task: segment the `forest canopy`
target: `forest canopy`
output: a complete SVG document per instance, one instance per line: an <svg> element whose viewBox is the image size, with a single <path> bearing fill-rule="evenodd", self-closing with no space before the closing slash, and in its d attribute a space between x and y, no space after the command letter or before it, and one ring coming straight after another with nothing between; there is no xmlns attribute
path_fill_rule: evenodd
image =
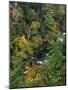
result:
<svg viewBox="0 0 68 90"><path fill-rule="evenodd" d="M38 3L34 3L18 2L10 1L9 4L9 15L10 37L10 74L10 88L20 88L31 87L48 86L54 86L58 85L58 86L67 84L66 83L66 24L66 6L61 4L62 5L52 4Z"/></svg>

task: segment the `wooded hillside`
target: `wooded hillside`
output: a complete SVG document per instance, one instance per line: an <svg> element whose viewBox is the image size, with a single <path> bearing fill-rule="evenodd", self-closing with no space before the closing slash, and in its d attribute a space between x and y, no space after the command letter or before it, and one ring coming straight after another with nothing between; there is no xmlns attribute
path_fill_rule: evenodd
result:
<svg viewBox="0 0 68 90"><path fill-rule="evenodd" d="M66 13L65 11L66 7L65 5L49 4L34 3L16 2L12 2L12 0L9 4L9 17L10 37L10 88L15 88L30 87L47 86L65 85L66 83L66 43L66 38L65 40L66 34L66 19L65 21L66 17L65 18Z"/></svg>

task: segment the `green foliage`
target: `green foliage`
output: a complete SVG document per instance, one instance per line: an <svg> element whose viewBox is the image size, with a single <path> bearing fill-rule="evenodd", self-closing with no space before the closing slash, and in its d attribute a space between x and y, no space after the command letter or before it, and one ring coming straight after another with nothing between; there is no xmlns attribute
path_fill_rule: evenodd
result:
<svg viewBox="0 0 68 90"><path fill-rule="evenodd" d="M65 49L65 6L63 5L55 5L45 4L27 3L23 3L17 2L17 4L14 3L16 2L10 2L10 88L15 88L28 87L45 86L63 85L65 85L65 58L66 54ZM37 65L40 60L42 63L38 65ZM33 64L30 63L32 62Z"/></svg>
<svg viewBox="0 0 68 90"><path fill-rule="evenodd" d="M49 81L48 80L48 85L65 85L65 55L63 54L65 50L65 48L63 47L65 44L65 36L64 38L62 34L59 35L58 34L55 42L53 39L50 41L49 42L49 46L50 44L49 49L49 55L47 59L48 60L46 64L45 62L45 68L47 64L48 67L47 73L48 77Z"/></svg>
<svg viewBox="0 0 68 90"><path fill-rule="evenodd" d="M10 80L11 82L10 82L10 86L11 88L20 88L20 87L25 87L25 82L24 82L24 73L23 72L24 71L24 63L21 62L21 63L18 63L15 65L15 69L11 71L10 71ZM22 63L22 64L21 64Z"/></svg>

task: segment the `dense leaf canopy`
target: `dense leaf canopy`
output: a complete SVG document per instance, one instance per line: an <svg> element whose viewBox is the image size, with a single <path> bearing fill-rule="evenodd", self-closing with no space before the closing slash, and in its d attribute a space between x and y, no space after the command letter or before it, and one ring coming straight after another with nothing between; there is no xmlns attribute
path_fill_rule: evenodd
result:
<svg viewBox="0 0 68 90"><path fill-rule="evenodd" d="M66 56L65 46L66 48L65 41L66 34L65 29L65 5L47 4L35 3L31 3L13 2L11 1L9 5L10 13L9 12L10 24L10 88L16 88L27 87L31 87L44 86L65 85L66 81L66 76L65 78L66 72L66 67L65 69L66 62L65 60Z"/></svg>

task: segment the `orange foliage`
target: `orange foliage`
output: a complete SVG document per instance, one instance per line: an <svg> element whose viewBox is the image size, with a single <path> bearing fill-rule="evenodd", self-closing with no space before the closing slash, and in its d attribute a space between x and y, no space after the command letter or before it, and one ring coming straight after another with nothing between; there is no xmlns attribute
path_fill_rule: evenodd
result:
<svg viewBox="0 0 68 90"><path fill-rule="evenodd" d="M27 77L35 77L37 72L38 72L39 68L36 64L33 64L32 67L29 67L27 75Z"/></svg>
<svg viewBox="0 0 68 90"><path fill-rule="evenodd" d="M18 9L14 8L13 9L11 12L12 19L16 22L18 22L20 14L17 10Z"/></svg>

